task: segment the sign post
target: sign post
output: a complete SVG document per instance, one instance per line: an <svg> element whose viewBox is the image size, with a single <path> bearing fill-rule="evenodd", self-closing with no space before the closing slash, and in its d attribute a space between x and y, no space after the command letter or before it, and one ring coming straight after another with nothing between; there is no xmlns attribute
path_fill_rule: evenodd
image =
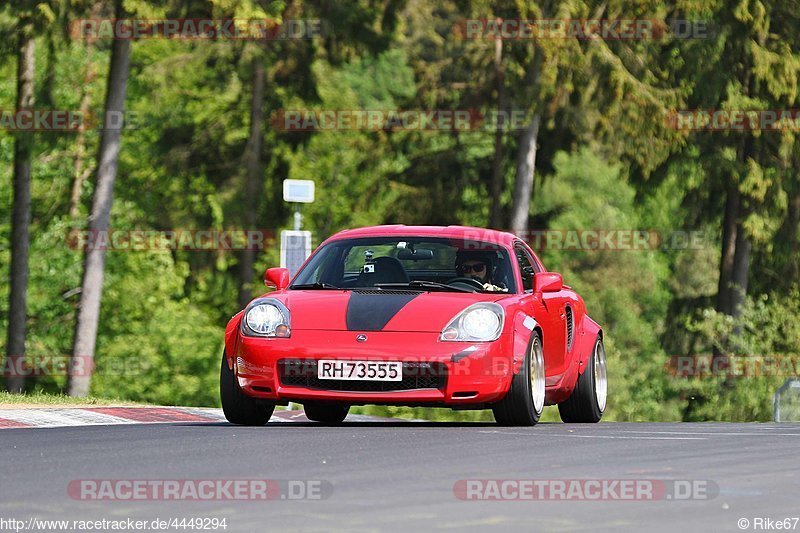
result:
<svg viewBox="0 0 800 533"><path fill-rule="evenodd" d="M293 223L293 230L281 230L280 253L280 266L288 269L292 278L311 253L311 232L302 230L302 216L300 212L300 204L314 202L315 184L312 180L285 179L283 183L283 201L294 204ZM287 410L291 410L293 406L291 401L287 403Z"/></svg>
<svg viewBox="0 0 800 533"><path fill-rule="evenodd" d="M313 180L307 180L285 179L283 183L283 200L294 204L293 229L281 231L280 266L289 269L292 277L311 253L311 232L302 230L302 216L299 209L301 203L310 203L314 202L315 185Z"/></svg>

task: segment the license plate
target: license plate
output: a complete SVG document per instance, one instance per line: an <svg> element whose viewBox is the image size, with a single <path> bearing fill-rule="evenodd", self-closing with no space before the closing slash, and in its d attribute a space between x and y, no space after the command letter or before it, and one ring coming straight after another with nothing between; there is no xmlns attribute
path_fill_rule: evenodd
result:
<svg viewBox="0 0 800 533"><path fill-rule="evenodd" d="M337 360L319 360L317 364L318 374L318 379L343 380L386 381L402 381L403 377L403 362L371 361Z"/></svg>

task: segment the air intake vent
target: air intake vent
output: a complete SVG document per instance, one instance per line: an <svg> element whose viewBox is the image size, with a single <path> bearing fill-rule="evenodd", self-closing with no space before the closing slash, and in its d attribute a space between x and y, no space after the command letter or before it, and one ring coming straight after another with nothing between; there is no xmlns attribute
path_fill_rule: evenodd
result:
<svg viewBox="0 0 800 533"><path fill-rule="evenodd" d="M445 363L435 362L403 362L403 381L374 381L317 379L317 360L289 359L283 359L278 362L278 373L282 385L301 387L312 389L354 392L380 392L425 389L444 389L446 384L447 370Z"/></svg>
<svg viewBox="0 0 800 533"><path fill-rule="evenodd" d="M574 338L574 321L572 307L566 306L566 316L567 338L567 350L568 352L572 351L573 342Z"/></svg>
<svg viewBox="0 0 800 533"><path fill-rule="evenodd" d="M416 296L421 294L421 291L408 290L388 288L388 289L357 288L356 288L353 288L352 291L359 294L368 295L385 295L389 294L394 295L412 295Z"/></svg>

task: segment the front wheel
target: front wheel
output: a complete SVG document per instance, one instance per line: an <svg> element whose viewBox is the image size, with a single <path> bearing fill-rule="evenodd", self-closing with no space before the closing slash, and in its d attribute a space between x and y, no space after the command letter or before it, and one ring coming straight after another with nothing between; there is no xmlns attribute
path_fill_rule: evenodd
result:
<svg viewBox="0 0 800 533"><path fill-rule="evenodd" d="M331 402L324 403L308 402L304 404L305 416L312 421L328 424L337 424L342 422L346 417L349 411L349 405Z"/></svg>
<svg viewBox="0 0 800 533"><path fill-rule="evenodd" d="M269 421L275 408L274 404L261 402L244 394L239 385L233 370L228 366L227 357L223 352L220 375L220 394L223 412L227 420L234 424L252 426L263 426Z"/></svg>
<svg viewBox="0 0 800 533"><path fill-rule="evenodd" d="M588 368L579 376L574 390L567 400L558 405L561 419L566 423L595 423L600 421L606 407L607 397L607 385L606 356L602 339L599 335L595 343L593 352L590 358Z"/></svg>
<svg viewBox="0 0 800 533"><path fill-rule="evenodd" d="M533 332L529 349L520 371L513 377L511 386L505 398L493 407L494 417L498 424L512 426L532 426L539 422L543 409L545 400L545 371L543 351L540 337L538 332Z"/></svg>

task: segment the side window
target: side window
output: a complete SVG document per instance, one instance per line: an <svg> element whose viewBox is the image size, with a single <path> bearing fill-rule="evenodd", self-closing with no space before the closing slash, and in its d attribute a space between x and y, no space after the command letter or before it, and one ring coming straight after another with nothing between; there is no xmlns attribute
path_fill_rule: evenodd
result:
<svg viewBox="0 0 800 533"><path fill-rule="evenodd" d="M522 279L523 291L531 291L533 288L533 277L536 270L529 256L523 248L519 247L515 247L515 253L519 266Z"/></svg>

